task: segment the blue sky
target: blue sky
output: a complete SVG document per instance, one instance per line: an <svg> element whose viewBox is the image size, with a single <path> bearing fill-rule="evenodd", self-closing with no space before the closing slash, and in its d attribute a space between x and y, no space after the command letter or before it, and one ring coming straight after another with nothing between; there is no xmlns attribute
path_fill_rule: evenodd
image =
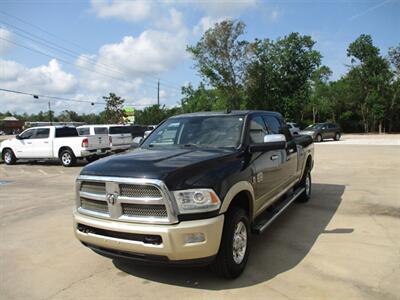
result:
<svg viewBox="0 0 400 300"><path fill-rule="evenodd" d="M206 29L214 23L225 18L242 19L247 25L244 39L265 38L276 39L294 31L313 36L317 48L323 54L323 63L333 70L332 79L336 79L346 72L346 64L350 63L346 55L346 46L361 34L371 34L376 45L386 54L389 47L400 43L400 0L374 1L273 1L251 0L205 1L194 0L186 1L169 0L153 1L0 1L0 88L4 88L87 101L101 101L101 97L111 91L124 97L129 105L140 108L156 103L156 87L158 77L161 82L161 103L171 107L180 101L180 87L190 82L196 85L200 79L193 67L193 62L185 51L186 45L195 43ZM14 112L34 112L47 109L45 99L35 100L31 97L0 92L0 111L10 110ZM92 105L52 99L53 108L58 112L68 109L89 113L103 110L103 105Z"/></svg>

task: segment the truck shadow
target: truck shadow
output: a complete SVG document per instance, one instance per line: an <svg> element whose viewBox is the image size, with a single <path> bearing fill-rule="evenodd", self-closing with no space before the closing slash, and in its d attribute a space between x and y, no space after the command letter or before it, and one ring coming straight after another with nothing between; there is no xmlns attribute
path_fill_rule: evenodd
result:
<svg viewBox="0 0 400 300"><path fill-rule="evenodd" d="M338 228L330 230L325 229L334 215L341 202L345 187L344 185L326 184L313 184L313 196L307 204L292 204L263 234L253 236L252 247L247 267L244 273L235 280L227 280L219 278L208 268L161 267L136 264L125 260L113 259L114 265L123 272L119 273L124 276L128 274L144 279L144 284L153 281L173 285L200 289L215 290L231 289L255 285L267 281L284 272L296 267L310 251L318 237L322 234L349 234L353 233L353 228Z"/></svg>

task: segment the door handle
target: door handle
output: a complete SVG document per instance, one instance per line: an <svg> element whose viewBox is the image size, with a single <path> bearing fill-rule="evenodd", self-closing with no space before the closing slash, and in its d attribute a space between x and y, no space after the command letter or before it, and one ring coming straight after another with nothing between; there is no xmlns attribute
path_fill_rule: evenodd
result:
<svg viewBox="0 0 400 300"><path fill-rule="evenodd" d="M277 155L273 155L269 158L272 160L274 160L278 159L279 156Z"/></svg>
<svg viewBox="0 0 400 300"><path fill-rule="evenodd" d="M48 144L50 142L46 141L45 140L44 144Z"/></svg>
<svg viewBox="0 0 400 300"><path fill-rule="evenodd" d="M32 142L27 142L27 144L32 144Z"/></svg>

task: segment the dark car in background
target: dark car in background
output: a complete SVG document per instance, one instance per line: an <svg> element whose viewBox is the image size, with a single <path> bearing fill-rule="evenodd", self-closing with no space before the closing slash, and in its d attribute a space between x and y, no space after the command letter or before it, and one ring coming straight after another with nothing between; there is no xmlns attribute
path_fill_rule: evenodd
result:
<svg viewBox="0 0 400 300"><path fill-rule="evenodd" d="M341 134L341 129L338 125L333 123L326 122L324 123L317 123L310 125L300 132L300 134L304 135L308 135L312 137L314 141L320 142L324 140L325 139L333 139L336 141L340 140Z"/></svg>

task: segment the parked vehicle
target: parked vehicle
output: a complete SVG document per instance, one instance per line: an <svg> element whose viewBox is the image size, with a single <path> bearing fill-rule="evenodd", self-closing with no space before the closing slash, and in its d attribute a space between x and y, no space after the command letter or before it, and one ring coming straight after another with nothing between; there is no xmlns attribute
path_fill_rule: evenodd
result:
<svg viewBox="0 0 400 300"><path fill-rule="evenodd" d="M238 277L245 268L249 254L251 232L259 234L294 201L304 202L309 199L311 191L311 174L314 150L310 136L292 136L280 113L264 111L236 111L227 113L201 113L187 114L171 117L158 126L142 144L140 148L125 154L106 158L86 166L76 180L76 209L74 213L74 229L76 237L86 246L103 256L129 258L134 260L176 264L211 264L218 274L230 278Z"/></svg>
<svg viewBox="0 0 400 300"><path fill-rule="evenodd" d="M108 134L110 143L111 151L114 152L119 152L124 151L130 148L132 144L132 138L131 129L129 125L85 125L77 127L79 131L84 129L87 130L89 129L91 133L95 128L101 128L103 131L106 127Z"/></svg>
<svg viewBox="0 0 400 300"><path fill-rule="evenodd" d="M13 164L19 159L47 159L58 158L64 166L68 167L74 165L77 158L85 158L89 161L106 154L110 150L108 138L104 138L91 136L79 136L76 128L72 127L53 126L29 128L14 138L3 141L0 145L0 152L5 163L9 165Z"/></svg>
<svg viewBox="0 0 400 300"><path fill-rule="evenodd" d="M156 125L148 125L146 131L144 133L144 138L145 138L158 126Z"/></svg>
<svg viewBox="0 0 400 300"><path fill-rule="evenodd" d="M299 125L296 123L291 122L287 122L287 125L292 135L294 135L299 134L301 130L300 129Z"/></svg>
<svg viewBox="0 0 400 300"><path fill-rule="evenodd" d="M304 135L308 135L312 137L314 141L321 142L325 139L334 139L335 141L339 141L341 137L341 131L340 127L336 124L326 122L324 123L319 123L313 124L307 127L302 131L299 133Z"/></svg>

